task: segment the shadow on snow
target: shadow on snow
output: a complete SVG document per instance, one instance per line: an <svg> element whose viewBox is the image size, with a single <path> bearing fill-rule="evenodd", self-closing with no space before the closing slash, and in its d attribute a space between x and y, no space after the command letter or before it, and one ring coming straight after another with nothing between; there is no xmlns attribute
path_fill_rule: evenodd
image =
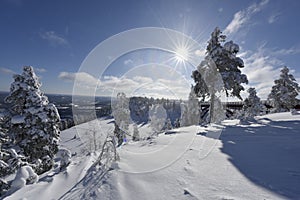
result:
<svg viewBox="0 0 300 200"><path fill-rule="evenodd" d="M288 198L295 199L300 198L300 131L300 125L299 121L275 121L265 118L252 124L246 125L242 127L236 126L228 126L224 129L220 138L223 143L222 152L230 156L229 161L246 177L255 184L268 190Z"/></svg>

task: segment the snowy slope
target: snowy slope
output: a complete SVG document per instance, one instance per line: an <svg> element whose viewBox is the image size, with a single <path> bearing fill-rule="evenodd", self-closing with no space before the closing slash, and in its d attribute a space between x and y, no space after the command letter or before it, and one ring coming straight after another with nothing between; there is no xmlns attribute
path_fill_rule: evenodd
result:
<svg viewBox="0 0 300 200"><path fill-rule="evenodd" d="M162 134L153 139L136 142L130 142L117 149L121 158L118 163L114 165L114 169L106 172L87 170L91 164L96 155L87 155L85 149L87 145L77 138L72 139L76 132L74 127L62 133L62 144L78 154L72 157L72 163L65 173L55 174L55 170L43 178L35 185L26 186L6 199L20 199L24 197L28 199L101 199L108 200L127 199L131 200L150 199L300 199L300 115L293 116L289 113L280 113L258 117L257 121L244 125L239 125L237 120L227 120L223 122L223 126L204 127L194 126L175 129L166 134ZM104 130L110 130L113 126L108 119L99 122ZM79 125L82 130L94 124ZM147 126L140 127L140 132L149 130Z"/></svg>
<svg viewBox="0 0 300 200"><path fill-rule="evenodd" d="M24 198L29 199L58 199L65 193L69 190L86 175L87 170L89 169L93 162L96 158L96 154L89 155L87 149L89 149L89 145L86 136L90 135L90 131L99 126L103 128L102 130L98 130L98 135L100 135L105 131L113 129L113 124L109 123L113 120L101 120L97 121L94 121L79 125L77 128L73 127L69 129L65 130L61 132L61 146L69 149L72 153L72 160L66 171L60 172L58 167L51 171L41 176L40 176L38 184L33 185L29 185L19 190L12 195L4 199L20 199ZM76 135L76 138L73 137Z"/></svg>

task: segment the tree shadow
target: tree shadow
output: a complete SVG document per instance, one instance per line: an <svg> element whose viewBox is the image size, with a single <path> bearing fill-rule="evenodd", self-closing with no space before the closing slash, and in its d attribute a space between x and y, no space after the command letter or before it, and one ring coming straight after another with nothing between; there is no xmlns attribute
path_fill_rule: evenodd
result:
<svg viewBox="0 0 300 200"><path fill-rule="evenodd" d="M223 143L222 152L230 156L229 160L244 176L257 185L278 194L291 199L300 199L300 125L299 121L275 121L265 118L259 121L250 123L248 125L234 126L228 126L224 129L220 138Z"/></svg>

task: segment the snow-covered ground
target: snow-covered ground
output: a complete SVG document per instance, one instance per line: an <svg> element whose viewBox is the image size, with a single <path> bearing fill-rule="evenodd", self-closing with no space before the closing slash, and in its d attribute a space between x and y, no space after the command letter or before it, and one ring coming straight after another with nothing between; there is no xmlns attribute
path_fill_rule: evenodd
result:
<svg viewBox="0 0 300 200"><path fill-rule="evenodd" d="M114 200L123 199L127 200L154 199L294 199L300 199L300 115L292 115L288 112L257 117L255 121L239 125L238 120L225 120L222 126L212 126L206 127L192 126L175 129L151 139L135 142L130 141L126 144L118 148L120 159L108 172L88 170L98 154L87 154L88 150L92 148L89 140L85 135L92 135L94 129L99 139L103 138L103 133L113 130L112 120L102 120L91 122L63 131L61 135L61 145L71 150L73 155L72 160L66 171L58 173L58 168L41 176L37 184L26 186L5 199L93 199ZM144 138L151 130L148 125L138 128Z"/></svg>

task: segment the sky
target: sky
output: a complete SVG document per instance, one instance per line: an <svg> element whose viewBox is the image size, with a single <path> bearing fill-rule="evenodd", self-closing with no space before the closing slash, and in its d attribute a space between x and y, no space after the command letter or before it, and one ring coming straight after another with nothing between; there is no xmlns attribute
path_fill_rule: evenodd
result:
<svg viewBox="0 0 300 200"><path fill-rule="evenodd" d="M72 94L75 87L81 87L80 94L85 95L87 90L95 91L96 95L108 96L119 90L124 92L128 95L148 95L156 97L187 98L192 80L190 76L196 66L186 62L187 57L198 56L199 60L203 58L206 46L211 33L217 25L227 37L227 41L232 40L240 46L239 56L245 61L245 68L241 71L247 75L249 83L245 88L252 86L256 88L260 97L266 99L275 79L279 77L280 68L285 65L289 67L296 79L300 81L300 43L299 39L300 29L298 25L300 2L289 0L252 0L248 1L220 0L205 1L191 0L184 1L154 0L140 1L136 0L118 1L114 0L100 1L92 0L88 1L70 0L61 1L57 0L48 1L28 0L0 0L0 25L1 29L0 46L0 91L9 91L10 85L13 80L12 75L22 72L22 66L29 65L33 66L43 85L42 89L45 93L64 94ZM199 44L198 49L186 56L180 45L175 46L176 50L172 52L159 49L143 49L126 52L122 55L113 59L108 66L96 66L102 73L88 73L81 69L89 55L105 41L118 36L127 31L146 27L154 27L174 30L187 36ZM111 45L108 50L126 48L127 43L125 41L118 44ZM152 37L151 32L143 37ZM162 35L161 41L165 40Z"/></svg>

